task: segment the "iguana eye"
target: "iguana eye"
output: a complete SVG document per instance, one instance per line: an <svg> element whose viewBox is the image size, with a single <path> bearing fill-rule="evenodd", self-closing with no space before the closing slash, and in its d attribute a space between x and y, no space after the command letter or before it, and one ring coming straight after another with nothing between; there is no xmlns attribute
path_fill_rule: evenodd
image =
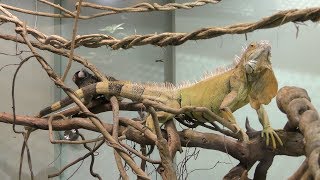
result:
<svg viewBox="0 0 320 180"><path fill-rule="evenodd" d="M248 45L252 48L256 45L253 44Z"/></svg>

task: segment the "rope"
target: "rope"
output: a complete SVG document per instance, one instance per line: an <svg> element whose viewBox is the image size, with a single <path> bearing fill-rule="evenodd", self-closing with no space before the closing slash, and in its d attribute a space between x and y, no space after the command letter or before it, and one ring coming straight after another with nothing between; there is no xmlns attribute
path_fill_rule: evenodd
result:
<svg viewBox="0 0 320 180"><path fill-rule="evenodd" d="M222 0L195 0L197 1L178 4L180 3L170 3L162 5L155 3L152 4L148 3L140 3L130 7L121 8L117 8L108 6L104 6L92 3L85 2L80 5L82 6L100 10L104 10L105 12L98 13L90 15L80 15L78 19L92 19L98 17L115 14L124 13L146 12L155 11L170 11L178 9L190 9L196 7L203 6L210 3L215 4L219 3ZM3 7L14 11L40 16L59 18L73 18L76 16L75 12L71 12L71 11L64 8L58 4L55 4L49 1L45 0L38 0L41 2L58 9L63 13L60 14L44 12L33 11L8 5L1 3L0 4ZM78 3L75 5L78 6Z"/></svg>
<svg viewBox="0 0 320 180"><path fill-rule="evenodd" d="M298 9L294 9L282 11L268 17L263 18L257 22L236 24L223 27L215 27L203 28L190 33L169 33L169 32L158 34L136 35L132 35L122 39L117 39L111 36L100 34L78 35L75 39L75 47L79 47L82 46L90 48L95 48L103 46L108 46L115 50L120 48L125 49L131 48L135 46L140 46L150 44L161 47L171 45L177 46L182 44L189 40L196 40L213 38L227 34L245 34L260 29L264 29L271 28L283 25L289 22L302 22L310 20L317 23L320 19L320 7L314 7L316 8ZM36 38L41 43L48 44L56 48L71 49L71 41L59 36L55 35L48 36L34 29L27 27L27 32ZM0 21L4 23L9 22L17 23L17 20L11 17L0 15ZM17 33L22 30L20 26L15 29Z"/></svg>
<svg viewBox="0 0 320 180"><path fill-rule="evenodd" d="M271 28L283 25L289 22L295 22L293 23L308 21L316 22L320 20L320 7L315 8L301 9L296 9L281 11L275 14L268 17L263 18L257 22L249 23L243 23L231 25L223 27L215 27L203 28L190 33L168 33L140 35L132 35L127 37L123 39L117 39L111 36L100 34L93 34L87 35L77 36L75 40L76 44L76 47L83 46L90 48L94 48L104 46L108 46L114 49L114 50L122 48L125 49L131 48L134 46L140 46L150 44L161 47L171 45L177 46L182 44L189 40L193 40L208 39L213 38L227 34L243 34L248 33L254 31L258 29L264 29ZM46 43L61 48L70 49L71 41L66 40L63 38L58 39L51 36L46 40Z"/></svg>

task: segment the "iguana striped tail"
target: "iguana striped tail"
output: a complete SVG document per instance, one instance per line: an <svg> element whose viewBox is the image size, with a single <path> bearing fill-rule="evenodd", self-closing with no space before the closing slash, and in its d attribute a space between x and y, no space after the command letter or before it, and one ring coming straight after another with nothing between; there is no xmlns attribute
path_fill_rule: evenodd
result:
<svg viewBox="0 0 320 180"><path fill-rule="evenodd" d="M143 98L146 98L161 102L167 100L171 96L172 98L172 93L164 91L164 88L154 86L154 87L150 86L146 86L142 84L131 83L115 82L110 81L108 82L100 82L93 84L87 86L77 90L75 92L80 99L100 94L120 96L126 98L130 99L134 101L142 101ZM42 117L48 114L58 110L71 104L74 101L70 97L66 97L66 98L51 105L51 106L47 107L40 111L38 117ZM169 88L165 89L169 91Z"/></svg>

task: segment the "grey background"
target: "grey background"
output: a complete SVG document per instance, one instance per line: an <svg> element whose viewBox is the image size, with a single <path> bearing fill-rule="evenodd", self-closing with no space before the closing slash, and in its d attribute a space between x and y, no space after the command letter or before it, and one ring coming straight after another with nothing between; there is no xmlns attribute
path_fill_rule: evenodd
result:
<svg viewBox="0 0 320 180"><path fill-rule="evenodd" d="M244 35L228 35L208 40L190 41L178 47L159 48L149 45L126 50L113 51L105 47L94 49L80 48L75 51L87 58L106 74L122 79L142 82L149 81L161 82L165 80L178 83L188 80L199 80L204 73L232 63L235 54L240 54L241 48L252 41L264 39L270 40L272 47L272 61L280 87L287 85L293 85L303 87L308 91L314 105L319 109L320 103L318 92L320 88L320 78L318 62L319 52L317 43L320 37L318 24L308 23L299 26L299 31L297 39L295 25L290 23L281 27L264 30L259 30L249 34L246 42ZM202 27L223 26L241 22L253 22L284 9L312 7L320 5L319 1L277 0L265 1L243 0L244 1L228 0L215 5L210 5L190 10L179 10L173 12L131 13L98 18L93 20L83 20L79 22L78 34L103 33L100 29L110 25L123 23L123 30L117 31L111 35L121 38L131 34L140 34L159 33L168 31L191 32ZM20 72L16 87L17 113L32 115L36 113L40 108L52 103L59 93L55 93L54 87L38 64L34 61L26 64ZM47 171L52 171L53 165L47 166L61 153L60 158L54 163L55 168L59 168L86 152L81 146L59 145L55 147L48 142L47 132L38 131L32 135L30 143L32 154L34 171L39 179L45 179ZM197 159L190 160L187 167L189 172L196 168L209 168L220 162L216 167L210 170L195 171L189 175L188 179L220 179L238 162L226 154L202 149ZM0 158L0 179L15 179L18 171L20 151L22 142L21 137L13 133L10 125L0 124L0 150L3 154ZM297 158L276 156L268 175L268 179L284 179L291 175L298 167L304 158ZM96 172L106 179L118 179L118 172L113 162L112 150L104 145L100 150L95 165ZM48 34L59 34L70 39L73 25L73 21L69 19L63 19L60 25L52 19L38 16L36 28ZM9 67L0 71L1 93L0 111L11 112L11 82L15 67ZM273 128L283 128L287 118L278 110L274 101L266 107ZM248 116L253 127L261 130L256 114L248 105L234 113L240 125L244 128L244 119ZM118 7L130 6L142 1L135 0L129 1L118 1L114 0L102 1L91 1L92 2ZM87 159L72 179L94 179L90 176L88 168L90 161ZM35 10L35 5L34 1L7 0L2 2L24 8ZM53 58L58 71L62 71L67 61L64 57L61 64L58 57L45 53L44 55L53 66ZM2 49L0 52L15 53L15 43L0 40ZM0 67L9 63L19 63L19 58L1 55ZM72 74L81 68L76 62L73 67L67 79L67 84L75 88L71 81ZM35 16L18 16L33 27L35 23ZM79 163L65 172L60 178L67 179L79 165ZM73 1L62 1L61 5L74 11ZM54 10L38 2L38 9L42 11L52 11ZM106 122L111 122L110 113L104 113L99 116ZM2 32L12 33L13 26L2 26L0 28ZM85 132L88 138L95 138L97 133ZM184 148L184 154L178 155L176 163L179 163L187 151ZM137 113L122 113L123 116L137 117ZM28 179L28 167L24 166L24 179ZM93 12L87 9L82 11L85 15ZM153 170L153 166L148 166L149 172ZM153 1L161 4L165 1ZM155 61L162 59L163 63ZM156 178L154 172L151 177ZM19 45L24 50L25 46ZM154 153L156 159L158 154ZM181 0L176 2L186 2Z"/></svg>
<svg viewBox="0 0 320 180"><path fill-rule="evenodd" d="M16 113L22 115L34 115L38 113L39 109L53 102L54 98L53 96L54 88L53 84L47 76L45 72L36 60L32 59L21 68L16 81L15 100L16 98ZM21 135L13 133L11 125L0 123L0 179L6 180L13 179L18 179L19 162L21 149L23 140ZM31 154L34 172L36 179L47 179L48 172L55 172L53 165L49 165L54 159L54 146L48 140L48 132L38 130L31 135L29 143L31 150ZM11 88L13 75L17 66L10 66L0 71L0 111L5 112L12 113ZM47 34L54 34L54 23L53 19L40 17L36 19L34 16L11 12L32 27L34 27ZM34 1L3 0L1 3L28 9L35 10L35 6ZM1 53L16 54L16 43L0 39ZM0 54L0 67L7 64L20 63L20 58L13 56L7 56ZM0 26L1 33L5 33L15 35L13 24L9 25L5 24ZM30 179L25 155L23 170L22 179ZM39 53L46 58L50 65L53 65L53 57L50 53L44 52ZM38 9L49 12L53 12L52 8L42 4L38 4ZM18 45L18 51L23 50L30 50L24 45ZM23 58L32 54L24 53ZM22 128L17 127L18 130Z"/></svg>

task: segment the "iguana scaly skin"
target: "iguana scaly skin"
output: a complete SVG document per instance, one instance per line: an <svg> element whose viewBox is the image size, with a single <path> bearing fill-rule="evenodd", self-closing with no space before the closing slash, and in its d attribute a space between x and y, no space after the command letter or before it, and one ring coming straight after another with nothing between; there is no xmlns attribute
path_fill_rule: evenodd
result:
<svg viewBox="0 0 320 180"><path fill-rule="evenodd" d="M266 136L266 144L268 145L271 138L273 148L276 148L276 139L282 146L282 141L271 127L269 121L267 114L263 107L263 104L268 104L277 93L278 85L271 66L270 55L271 45L266 41L252 42L244 51L233 67L224 70L205 78L199 82L177 87L162 85L149 85L127 82L123 83L115 82L99 82L85 87L76 91L79 97L82 98L95 94L114 95L128 98L134 101L140 101L147 99L161 103L172 108L179 108L188 106L205 107L222 117L225 121L223 124L230 124L235 127L237 134L239 131L239 139L246 141L250 140L247 135L238 125L232 113L250 102L251 107L256 110L259 120L263 127L262 136ZM68 105L73 102L70 98L66 98L44 109L40 113L41 117ZM203 122L213 121L207 114L196 112L191 112L186 115ZM174 118L174 115L163 111L158 111L157 115L161 123ZM150 115L147 119L147 126L153 129L153 122Z"/></svg>

